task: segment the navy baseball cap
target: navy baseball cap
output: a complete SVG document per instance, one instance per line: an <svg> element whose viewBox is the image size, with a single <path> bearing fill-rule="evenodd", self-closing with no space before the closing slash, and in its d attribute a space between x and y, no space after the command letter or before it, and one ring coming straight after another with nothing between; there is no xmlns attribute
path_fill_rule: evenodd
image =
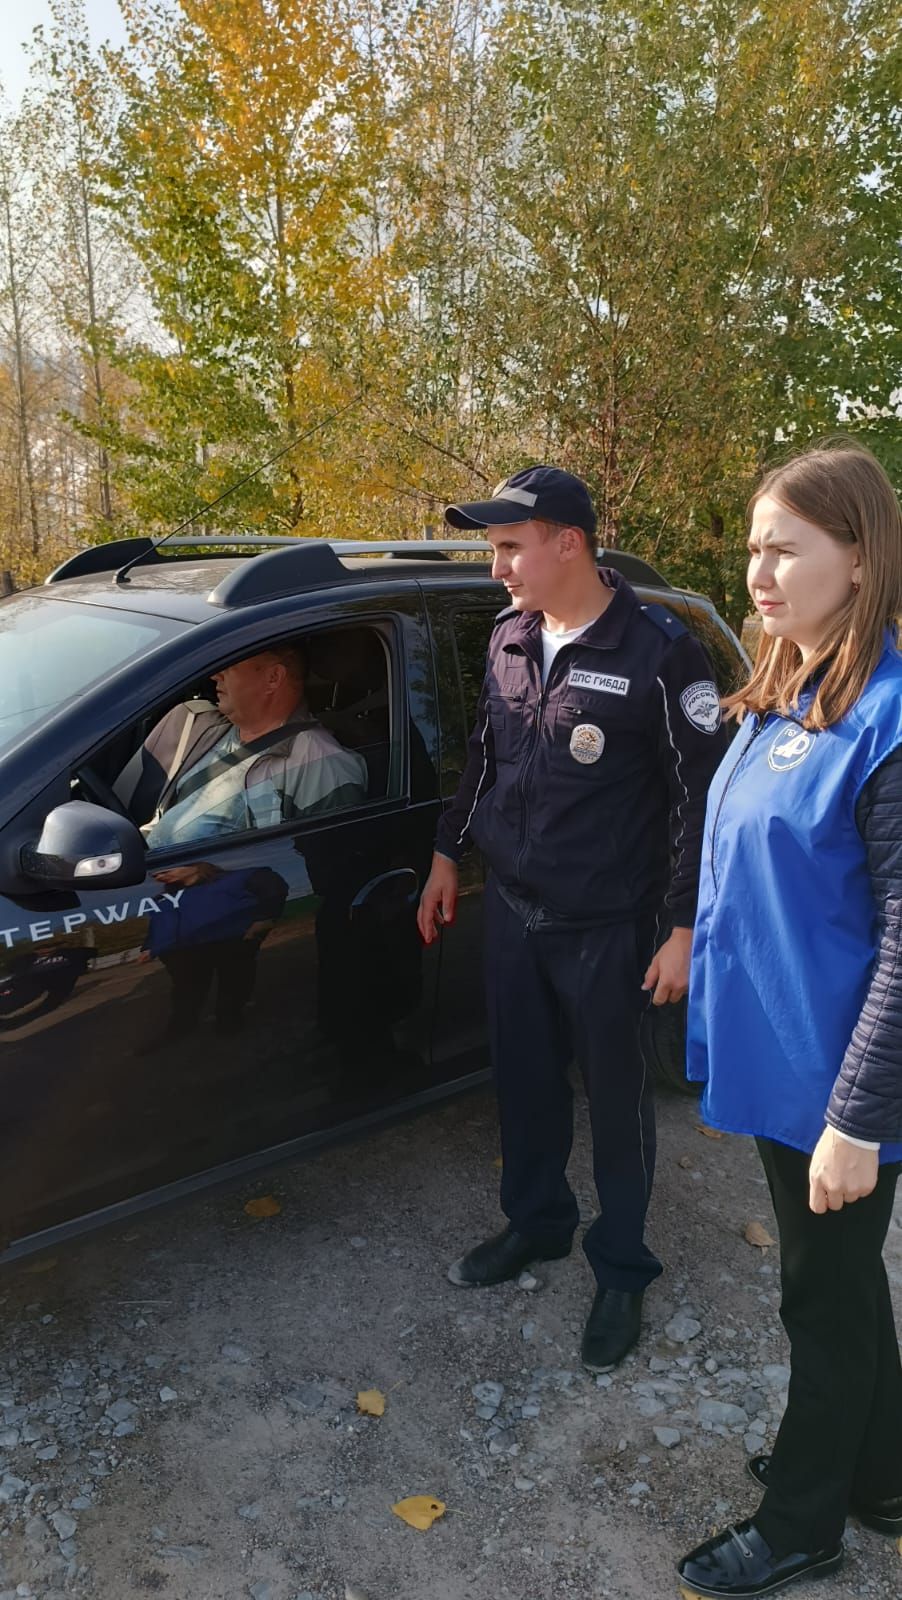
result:
<svg viewBox="0 0 902 1600"><path fill-rule="evenodd" d="M446 522L457 529L480 529L517 523L537 518L580 528L592 537L597 531L597 520L587 486L580 478L561 469L548 466L536 466L520 470L498 484L489 500L447 506L444 513Z"/></svg>

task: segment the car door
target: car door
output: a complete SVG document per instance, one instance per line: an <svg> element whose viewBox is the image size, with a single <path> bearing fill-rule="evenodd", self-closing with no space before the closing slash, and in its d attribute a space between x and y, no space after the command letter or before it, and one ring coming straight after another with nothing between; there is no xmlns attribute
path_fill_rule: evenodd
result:
<svg viewBox="0 0 902 1600"><path fill-rule="evenodd" d="M125 888L6 895L0 902L0 1059L5 1107L0 1160L0 1237L16 1251L81 1219L127 1208L253 1165L264 1151L279 1154L429 1093L454 1069L431 1061L439 953L424 951L415 930L415 906L429 864L439 804L438 749L431 642L421 602L413 589L396 601L344 601L339 615L305 611L294 626L314 643L328 627L368 633L384 652L388 739L369 740L368 768L381 774L364 802L350 809L256 833L222 835L147 856L145 880ZM378 696L319 708L320 720L347 738Z"/></svg>
<svg viewBox="0 0 902 1600"><path fill-rule="evenodd" d="M440 781L442 800L446 805L455 795L465 763L468 740L475 724L478 699L484 676L488 642L497 616L504 603L504 588L482 577L465 584L444 580L427 591L427 603L438 665L438 696L441 724ZM455 925L442 933L442 968L433 1046L435 1057L447 1056L470 1062L474 1070L487 1064L487 1044L483 973L483 896L485 868L479 852L471 848L460 863L458 908Z"/></svg>

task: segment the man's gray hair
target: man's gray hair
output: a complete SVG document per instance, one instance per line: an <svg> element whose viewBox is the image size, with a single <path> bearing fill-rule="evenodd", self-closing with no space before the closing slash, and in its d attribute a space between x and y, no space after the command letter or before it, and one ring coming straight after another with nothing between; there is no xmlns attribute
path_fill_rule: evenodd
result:
<svg viewBox="0 0 902 1600"><path fill-rule="evenodd" d="M259 654L273 657L286 668L289 677L302 687L305 683L308 675L308 660L306 646L301 641L290 641L272 646Z"/></svg>

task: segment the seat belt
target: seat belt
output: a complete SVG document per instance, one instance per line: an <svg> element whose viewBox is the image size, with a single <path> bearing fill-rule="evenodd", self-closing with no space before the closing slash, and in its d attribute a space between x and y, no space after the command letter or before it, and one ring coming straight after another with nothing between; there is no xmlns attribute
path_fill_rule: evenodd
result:
<svg viewBox="0 0 902 1600"><path fill-rule="evenodd" d="M173 803L181 804L200 790L209 786L232 768L246 762L249 756L255 757L283 743L292 741L300 732L309 731L317 726L315 719L304 719L286 723L245 744L241 744L234 750L218 757L203 768L189 773L179 790Z"/></svg>

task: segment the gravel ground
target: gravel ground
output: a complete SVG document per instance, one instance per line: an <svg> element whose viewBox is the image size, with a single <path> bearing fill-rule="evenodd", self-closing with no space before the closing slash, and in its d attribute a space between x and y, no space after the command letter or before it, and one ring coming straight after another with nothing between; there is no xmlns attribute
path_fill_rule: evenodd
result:
<svg viewBox="0 0 902 1600"><path fill-rule="evenodd" d="M444 1278L446 1263L496 1225L497 1143L492 1099L485 1091L270 1174L263 1181L192 1201L7 1270L0 1283L7 1338L0 1362L0 1600L94 1596L107 1600L479 1600L659 1600L678 1595L673 1560L711 1528L753 1510L757 1492L743 1469L747 1454L768 1446L784 1400L787 1352L777 1316L777 1251L745 1241L749 1221L775 1228L750 1141L705 1138L692 1101L665 1097L651 1236L668 1269L647 1296L644 1340L618 1371L596 1381L581 1369L577 1351L592 1284L581 1253L490 1291L455 1290ZM849 1521L843 1573L816 1590L797 1585L793 1594L898 1600L902 1587L900 1549ZM427 1532L404 1525L391 1506L409 1495L433 1496L447 1508ZM582 1128L571 1169L585 1217L593 1210L587 1142ZM886 1253L902 1315L902 1208ZM355 1395L373 1387L387 1395L383 1417L360 1415ZM244 1203L267 1193L282 1203L279 1215L253 1221Z"/></svg>

